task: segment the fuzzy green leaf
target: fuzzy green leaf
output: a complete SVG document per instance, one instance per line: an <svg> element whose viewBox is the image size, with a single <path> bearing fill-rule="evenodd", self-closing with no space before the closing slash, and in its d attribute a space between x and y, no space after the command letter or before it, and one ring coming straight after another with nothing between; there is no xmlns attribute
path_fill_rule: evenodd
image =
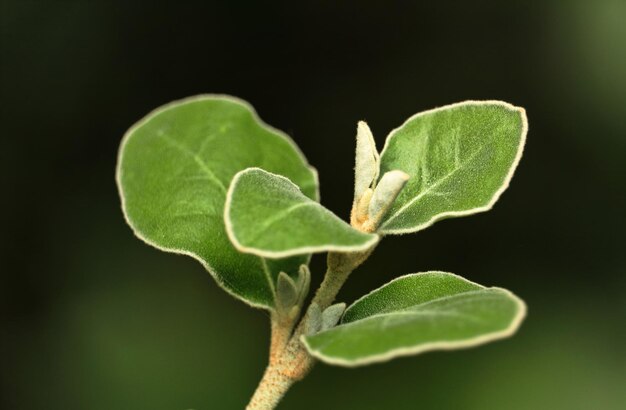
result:
<svg viewBox="0 0 626 410"><path fill-rule="evenodd" d="M284 272L280 272L278 276L276 287L276 307L278 311L287 311L291 308L296 305L298 301L299 291L297 284L291 277Z"/></svg>
<svg viewBox="0 0 626 410"><path fill-rule="evenodd" d="M527 120L523 109L498 101L468 101L420 113L410 118L400 127L391 132L381 155L381 165L380 176L391 170L402 170L411 177L383 220L378 231L383 234L399 234L419 231L444 218L462 216L489 210L507 187L521 157L527 130Z"/></svg>
<svg viewBox="0 0 626 410"><path fill-rule="evenodd" d="M283 260L267 260L251 255L243 255L234 248L227 236L223 220L223 212L227 188L235 174L244 169L257 166L288 177L297 184L307 198L318 199L316 171L308 165L305 158L288 136L262 122L250 105L243 101L227 96L204 95L174 102L159 108L146 116L127 132L120 147L117 171L117 180L125 217L137 236L146 242L162 250L191 256L200 261L222 287L235 296L254 306L272 308L275 302L275 285L278 273L284 271L295 277L300 264L307 262L307 255Z"/></svg>
<svg viewBox="0 0 626 410"><path fill-rule="evenodd" d="M371 247L378 239L377 235L363 233L355 229L328 210L302 193L299 187L286 178L255 167L240 172L234 177L228 192L225 209L225 217L227 232L235 247L241 251L272 258L290 256L315 252L336 251L344 252L361 251Z"/></svg>
<svg viewBox="0 0 626 410"><path fill-rule="evenodd" d="M346 308L346 303L338 303L332 305L325 309L322 313L322 318L321 316L322 321L321 330L325 330L331 328L337 324Z"/></svg>
<svg viewBox="0 0 626 410"><path fill-rule="evenodd" d="M339 326L302 338L311 355L327 363L346 366L355 366L384 361L400 356L411 355L433 350L466 348L513 335L526 314L525 304L513 294L501 288L486 288L450 273L438 272L427 272L403 276L394 280L357 301L346 310Z"/></svg>

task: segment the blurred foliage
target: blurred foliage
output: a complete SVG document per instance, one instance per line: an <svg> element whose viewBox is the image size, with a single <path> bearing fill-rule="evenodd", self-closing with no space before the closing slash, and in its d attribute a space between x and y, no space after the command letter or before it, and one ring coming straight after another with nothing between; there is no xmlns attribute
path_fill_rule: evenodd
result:
<svg viewBox="0 0 626 410"><path fill-rule="evenodd" d="M464 99L498 98L526 107L530 118L529 146L510 188L490 213L440 223L416 235L385 239L373 257L350 280L340 299L350 301L400 274L435 269L453 271L481 283L509 288L529 302L529 317L516 338L472 350L430 354L354 370L320 365L288 394L282 408L436 409L619 409L625 404L626 332L625 182L626 178L626 5L622 0L524 2L359 2L358 6L321 3L192 2L6 1L0 8L3 147L0 153L3 186L0 293L0 407L10 409L210 409L242 408L257 383L267 358L268 331L266 313L250 309L220 291L197 262L158 252L137 241L122 219L113 177L117 146L125 129L151 109L170 100L202 92L225 92L250 100L267 122L290 133L320 172L323 204L346 217L351 204L355 122L366 118L380 146L386 133L416 111ZM319 283L324 260L315 258L313 271Z"/></svg>

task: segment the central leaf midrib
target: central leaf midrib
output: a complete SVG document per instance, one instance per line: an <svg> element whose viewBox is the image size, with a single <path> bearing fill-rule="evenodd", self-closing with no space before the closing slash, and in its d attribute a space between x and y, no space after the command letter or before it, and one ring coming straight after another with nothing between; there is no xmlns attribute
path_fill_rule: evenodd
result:
<svg viewBox="0 0 626 410"><path fill-rule="evenodd" d="M201 171L204 172L208 179L212 182L225 194L227 190L223 183L213 172L207 165L199 155L173 138L166 134L161 131L156 134L159 138L163 139L166 143L180 152L192 158Z"/></svg>
<svg viewBox="0 0 626 410"><path fill-rule="evenodd" d="M452 169L452 170L442 177L436 182L431 185L408 202L391 215L384 223L381 227L382 230L391 223L391 221L395 219L402 214L405 210L411 206L416 202L431 192L458 171L463 168L477 156L486 146L485 144L472 153L465 161L462 161Z"/></svg>
<svg viewBox="0 0 626 410"><path fill-rule="evenodd" d="M307 206L315 206L316 204L312 202L307 202L303 203L300 203L293 205L281 212L265 220L265 222L259 228L256 233L247 239L248 244L252 244L271 228L271 226L277 223L286 216L300 208Z"/></svg>
<svg viewBox="0 0 626 410"><path fill-rule="evenodd" d="M446 300L452 300L457 299L456 304L466 303L468 298L480 295L489 297L489 296L493 297L498 296L498 294L484 292L488 289L477 289L474 290L463 292L452 295L440 297L424 302L415 304L401 309L377 313L351 321L342 324L349 325L354 324L366 320L399 314L410 314L418 312L418 309L422 309L427 306L432 304L439 303Z"/></svg>

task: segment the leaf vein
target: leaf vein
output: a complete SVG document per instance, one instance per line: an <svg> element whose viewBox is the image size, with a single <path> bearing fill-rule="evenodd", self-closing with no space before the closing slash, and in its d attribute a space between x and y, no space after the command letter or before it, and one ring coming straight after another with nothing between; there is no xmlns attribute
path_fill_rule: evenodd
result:
<svg viewBox="0 0 626 410"><path fill-rule="evenodd" d="M207 179L211 181L217 185L223 193L226 193L226 188L222 182L213 172L202 159L199 155L188 148L163 132L164 131L159 131L156 135L162 139L172 147L176 149L180 152L192 158L196 164L206 175Z"/></svg>
<svg viewBox="0 0 626 410"><path fill-rule="evenodd" d="M395 219L408 208L418 201L426 195L433 191L440 185L471 161L486 147L482 146L471 154L466 161L462 162L457 166L456 166L450 171L436 182L429 186L422 192L416 196L404 205L390 216L385 222L381 228L384 229L391 221Z"/></svg>
<svg viewBox="0 0 626 410"><path fill-rule="evenodd" d="M257 232L252 237L248 239L247 243L253 243L269 230L271 227L289 214L295 211L300 208L308 206L314 206L317 204L309 201L304 203L300 203L293 205L281 212L265 220L264 225L259 226Z"/></svg>

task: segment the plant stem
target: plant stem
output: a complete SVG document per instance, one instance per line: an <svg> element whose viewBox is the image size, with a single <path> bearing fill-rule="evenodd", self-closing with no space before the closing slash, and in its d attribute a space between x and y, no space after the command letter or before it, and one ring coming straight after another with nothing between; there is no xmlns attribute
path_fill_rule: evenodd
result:
<svg viewBox="0 0 626 410"><path fill-rule="evenodd" d="M271 335L269 357L269 362L273 363L277 361L290 339L294 324L294 321L288 321L273 312L271 316Z"/></svg>
<svg viewBox="0 0 626 410"><path fill-rule="evenodd" d="M292 384L306 376L312 367L313 361L301 344L298 336L290 334L294 324L285 328L285 322L279 321L274 314L272 320L272 335L270 349L270 358L269 363L261 380L247 407L248 410L269 410L274 409ZM288 337L283 337L286 332Z"/></svg>
<svg viewBox="0 0 626 410"><path fill-rule="evenodd" d="M295 381L286 376L285 374L281 373L277 367L269 365L266 370L255 392L252 397L250 402L246 408L248 410L269 410L274 409L290 387Z"/></svg>
<svg viewBox="0 0 626 410"><path fill-rule="evenodd" d="M304 316L294 331L295 320L287 320L274 312L271 317L271 335L269 363L261 380L247 407L247 410L269 410L274 409L292 385L306 376L314 364L314 360L305 349L300 340L309 319L311 305L316 304L323 310L331 304L352 271L367 259L375 247L373 247L364 252L354 253L329 253L327 261L327 271L324 278Z"/></svg>
<svg viewBox="0 0 626 410"><path fill-rule="evenodd" d="M339 291L353 270L364 261L369 254L365 255L360 253L329 253L327 260L327 271L324 278L313 299L311 304L316 303L323 310L329 306L335 299Z"/></svg>

